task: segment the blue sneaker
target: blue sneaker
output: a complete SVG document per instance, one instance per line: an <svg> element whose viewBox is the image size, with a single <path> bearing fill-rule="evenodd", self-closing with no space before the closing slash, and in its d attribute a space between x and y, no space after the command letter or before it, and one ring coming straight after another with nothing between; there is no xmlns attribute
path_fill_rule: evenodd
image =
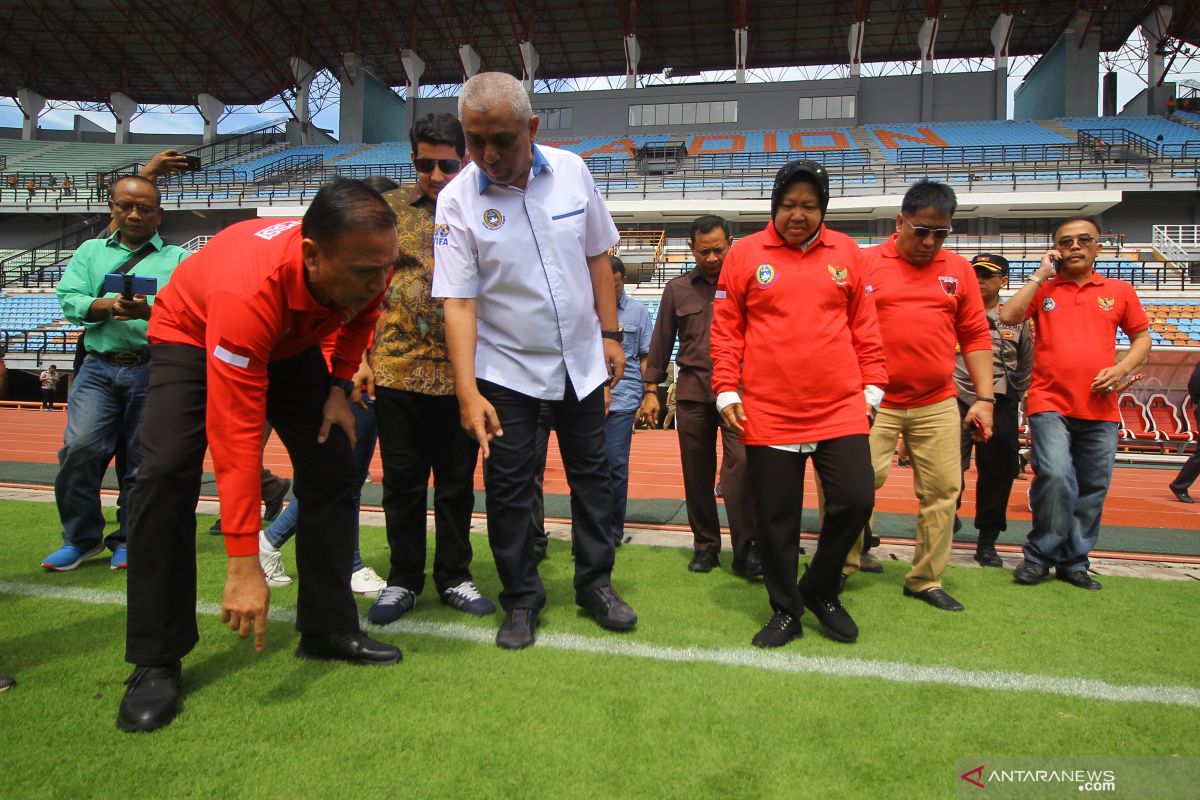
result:
<svg viewBox="0 0 1200 800"><path fill-rule="evenodd" d="M489 599L482 595L471 581L466 581L456 586L445 590L441 595L441 602L466 613L479 616L486 616L492 614L496 611L496 607Z"/></svg>
<svg viewBox="0 0 1200 800"><path fill-rule="evenodd" d="M110 562L110 569L115 570L127 569L127 549L125 545L118 545L114 550Z"/></svg>
<svg viewBox="0 0 1200 800"><path fill-rule="evenodd" d="M52 553L42 562L42 566L49 571L70 571L79 566L83 561L101 554L105 549L105 545L101 542L91 549L86 551L74 545L65 544L57 550Z"/></svg>
<svg viewBox="0 0 1200 800"><path fill-rule="evenodd" d="M417 596L409 589L397 586L389 586L382 589L378 598L368 611L367 616L369 622L378 625L386 625L398 620L405 614L414 608Z"/></svg>

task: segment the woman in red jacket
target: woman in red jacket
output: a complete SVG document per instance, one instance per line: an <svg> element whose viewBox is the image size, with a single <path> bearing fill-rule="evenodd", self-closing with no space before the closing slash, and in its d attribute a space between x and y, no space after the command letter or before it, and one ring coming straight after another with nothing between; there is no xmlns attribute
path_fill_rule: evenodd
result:
<svg viewBox="0 0 1200 800"><path fill-rule="evenodd" d="M877 320L855 241L822 225L829 199L827 172L818 162L796 161L785 165L776 176L771 198L771 220L765 229L738 241L728 253L717 289L712 327L713 386L722 418L744 441L756 509L765 583L774 615L752 641L758 647L778 647L802 635L801 616L808 607L831 638L851 643L858 637L857 626L838 600L838 584L843 560L871 514L875 497L868 440L869 422L887 379ZM797 579L804 471L810 456L825 489L825 514L817 552L799 585Z"/></svg>

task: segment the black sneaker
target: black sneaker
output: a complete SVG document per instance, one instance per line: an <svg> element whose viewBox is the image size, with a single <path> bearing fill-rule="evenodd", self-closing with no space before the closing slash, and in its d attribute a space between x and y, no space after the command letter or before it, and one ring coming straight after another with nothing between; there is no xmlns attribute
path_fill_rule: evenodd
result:
<svg viewBox="0 0 1200 800"><path fill-rule="evenodd" d="M630 630L636 626L637 616L631 607L620 598L610 584L576 594L576 602L586 613L593 617L600 626L612 630Z"/></svg>
<svg viewBox="0 0 1200 800"><path fill-rule="evenodd" d="M1085 568L1071 571L1065 573L1060 571L1056 572L1056 578L1079 588L1087 590L1100 590L1102 586L1099 581L1092 578Z"/></svg>
<svg viewBox="0 0 1200 800"><path fill-rule="evenodd" d="M762 576L763 570L761 559L756 542L751 541L748 545L742 558L734 557L732 564L732 570L743 577L749 579Z"/></svg>
<svg viewBox="0 0 1200 800"><path fill-rule="evenodd" d="M0 692L7 691L17 684L14 677L4 673L0 673Z"/></svg>
<svg viewBox="0 0 1200 800"><path fill-rule="evenodd" d="M117 721L118 729L127 732L150 732L168 725L179 711L181 663L177 661L167 665L147 666L137 666L125 683L127 687L120 706Z"/></svg>
<svg viewBox="0 0 1200 800"><path fill-rule="evenodd" d="M709 551L696 551L688 565L688 570L692 572L701 573L706 573L710 572L720 564L719 558L717 554Z"/></svg>
<svg viewBox="0 0 1200 800"><path fill-rule="evenodd" d="M1049 574L1049 569L1034 562L1025 559L1014 569L1013 574L1015 582L1026 585L1033 585L1038 583L1045 579Z"/></svg>
<svg viewBox="0 0 1200 800"><path fill-rule="evenodd" d="M978 541L973 559L982 566L987 567L1004 567L1003 562L996 550L993 542L987 541Z"/></svg>
<svg viewBox="0 0 1200 800"><path fill-rule="evenodd" d="M822 628L833 640L849 643L856 641L858 634L858 629L856 624L837 598L831 600L819 598L814 594L807 594L801 589L805 607L815 615Z"/></svg>
<svg viewBox="0 0 1200 800"><path fill-rule="evenodd" d="M775 648L784 646L789 642L803 636L803 629L800 622L787 613L777 611L770 620L752 639L752 645L761 648Z"/></svg>
<svg viewBox="0 0 1200 800"><path fill-rule="evenodd" d="M504 621L499 628L496 638L496 645L503 649L517 650L526 648L535 643L535 633L539 623L539 610L532 608L515 608L506 612Z"/></svg>

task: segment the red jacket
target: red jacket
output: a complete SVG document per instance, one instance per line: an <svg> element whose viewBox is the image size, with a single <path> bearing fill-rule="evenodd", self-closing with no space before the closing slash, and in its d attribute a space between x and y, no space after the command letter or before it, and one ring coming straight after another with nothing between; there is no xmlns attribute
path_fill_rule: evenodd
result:
<svg viewBox="0 0 1200 800"><path fill-rule="evenodd" d="M910 409L930 405L957 395L953 377L957 344L963 353L992 349L992 341L977 278L970 264L960 256L942 248L926 266L914 266L898 254L894 236L885 243L862 251L883 339L888 375L887 387L882 406L887 408Z"/></svg>
<svg viewBox="0 0 1200 800"><path fill-rule="evenodd" d="M822 226L817 239L804 251L786 244L769 221L764 230L736 241L725 260L717 288L711 334L714 393L740 391L746 415L744 443L754 445L807 443L869 432L863 388L870 383L883 387L887 378L874 304L864 290L866 282L859 248L851 238Z"/></svg>
<svg viewBox="0 0 1200 800"><path fill-rule="evenodd" d="M383 293L357 314L338 306L321 306L308 290L301 250L301 220L253 220L235 224L215 236L202 250L182 262L157 298L147 333L151 344L177 344L203 347L207 355L207 434L216 474L227 553L232 556L257 554L260 525L262 441L266 412L268 362L292 358L336 332L337 342L332 358L332 376L343 380L353 377L379 313Z"/></svg>

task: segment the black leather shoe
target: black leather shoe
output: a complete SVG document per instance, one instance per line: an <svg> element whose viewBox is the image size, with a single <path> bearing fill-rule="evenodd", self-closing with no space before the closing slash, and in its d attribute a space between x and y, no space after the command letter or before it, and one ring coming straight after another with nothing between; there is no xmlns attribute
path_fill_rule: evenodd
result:
<svg viewBox="0 0 1200 800"><path fill-rule="evenodd" d="M987 567L1004 567L1003 563L995 548L995 541L997 536L990 533L980 532L977 542L976 550L973 559L982 566Z"/></svg>
<svg viewBox="0 0 1200 800"><path fill-rule="evenodd" d="M1038 583L1045 579L1049 573L1049 569L1040 565L1025 559L1014 569L1013 574L1015 582L1026 585L1033 585Z"/></svg>
<svg viewBox="0 0 1200 800"><path fill-rule="evenodd" d="M856 641L859 632L856 624L852 618L837 599L823 599L818 597L813 593L805 593L804 587L799 587L803 597L805 607L816 617L824 631L834 640L849 643Z"/></svg>
<svg viewBox="0 0 1200 800"><path fill-rule="evenodd" d="M939 587L933 587L919 592L915 592L905 587L902 593L906 596L918 598L941 610L950 611L964 611L964 606Z"/></svg>
<svg viewBox="0 0 1200 800"><path fill-rule="evenodd" d="M732 570L743 577L749 579L761 576L763 572L761 558L759 554L756 542L750 541L742 558L734 558L732 564Z"/></svg>
<svg viewBox="0 0 1200 800"><path fill-rule="evenodd" d="M496 636L496 645L503 649L515 650L527 648L535 642L535 633L539 623L539 610L532 608L514 608L507 612Z"/></svg>
<svg viewBox="0 0 1200 800"><path fill-rule="evenodd" d="M1080 570L1073 570L1065 573L1061 572L1056 572L1056 578L1079 588L1089 590L1099 590L1103 587L1099 582L1091 577L1085 568Z"/></svg>
<svg viewBox="0 0 1200 800"><path fill-rule="evenodd" d="M137 666L125 683L127 687L120 706L116 726L124 732L149 732L167 726L178 713L180 689L180 661L169 665L153 666Z"/></svg>
<svg viewBox="0 0 1200 800"><path fill-rule="evenodd" d="M1180 502L1188 504L1192 504L1196 502L1195 499L1190 496L1187 489L1180 490L1176 489L1172 486L1170 489L1175 498Z"/></svg>
<svg viewBox="0 0 1200 800"><path fill-rule="evenodd" d="M882 564L869 553L869 551L863 551L860 556L860 562L859 571L876 574L883 573L884 569Z"/></svg>
<svg viewBox="0 0 1200 800"><path fill-rule="evenodd" d="M801 623L790 615L782 612L776 612L768 622L752 639L752 645L761 648L775 648L780 647L795 639L803 637L803 629Z"/></svg>
<svg viewBox="0 0 1200 800"><path fill-rule="evenodd" d="M276 490L268 497L263 497L264 507L264 513L263 517L265 521L270 522L274 520L278 517L282 510L285 499L292 486L292 481L289 479L280 479L276 485Z"/></svg>
<svg viewBox="0 0 1200 800"><path fill-rule="evenodd" d="M613 630L629 630L635 627L637 620L637 615L629 605L624 602L609 584L598 588L576 594L576 602L584 611L594 618L601 627Z"/></svg>
<svg viewBox="0 0 1200 800"><path fill-rule="evenodd" d="M706 573L710 572L720 564L719 558L717 554L709 551L696 551L688 565L688 570L692 572L701 573Z"/></svg>
<svg viewBox="0 0 1200 800"><path fill-rule="evenodd" d="M316 660L339 660L358 665L392 665L402 661L402 654L399 647L372 639L359 630L349 633L322 635L302 634L294 655L300 658Z"/></svg>

